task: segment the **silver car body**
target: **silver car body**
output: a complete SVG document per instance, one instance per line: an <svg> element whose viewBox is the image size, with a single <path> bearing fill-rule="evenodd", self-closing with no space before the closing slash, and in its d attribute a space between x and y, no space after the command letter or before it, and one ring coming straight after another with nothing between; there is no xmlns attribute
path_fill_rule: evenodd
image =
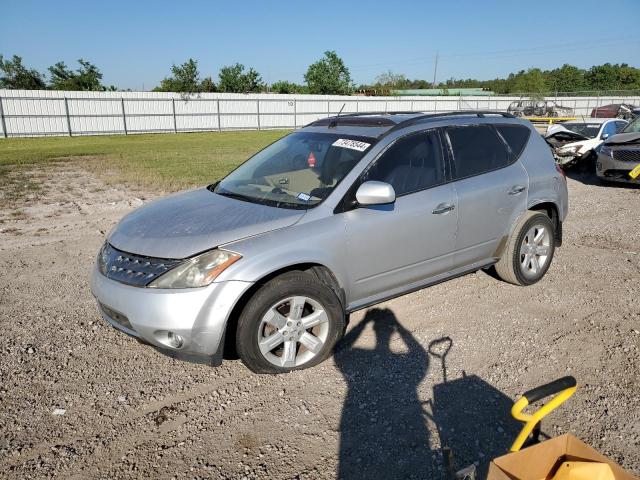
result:
<svg viewBox="0 0 640 480"><path fill-rule="evenodd" d="M616 134L607 140L598 151L598 155L596 163L596 172L597 176L605 180L610 181L640 185L640 177L636 178L631 178L629 174L632 170L640 165L640 133L634 132Z"/></svg>
<svg viewBox="0 0 640 480"><path fill-rule="evenodd" d="M543 204L554 210L559 228L567 215L568 206L566 182L557 169L548 146L528 121L504 116L470 114L419 118L414 115L389 115L399 126L308 126L303 130L375 137L379 139L322 203L307 210L290 210L254 204L223 197L204 188L174 195L151 203L126 216L108 237L108 243L120 251L148 257L183 259L218 246L243 256L207 286L180 290L145 288L127 285L106 277L95 268L92 275L91 288L100 305L102 316L116 328L181 357L194 356L216 364L221 360L227 322L235 308L241 306L253 287L275 273L303 265L321 265L334 279L346 313L496 263L517 220L529 209ZM398 197L393 204L341 210L341 201L366 167L397 139L414 132L456 125L485 124L523 124L532 131L526 146L517 161L501 169ZM172 348L166 332L176 332L185 340L181 348Z"/></svg>

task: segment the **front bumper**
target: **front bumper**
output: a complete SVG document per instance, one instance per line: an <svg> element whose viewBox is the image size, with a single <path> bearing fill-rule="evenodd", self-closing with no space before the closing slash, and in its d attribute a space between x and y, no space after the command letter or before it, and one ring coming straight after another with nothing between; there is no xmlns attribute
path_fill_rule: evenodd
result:
<svg viewBox="0 0 640 480"><path fill-rule="evenodd" d="M596 172L597 176L606 180L634 184L640 184L640 177L633 179L629 176L629 172L637 166L637 163L617 160L607 155L599 154L596 163Z"/></svg>
<svg viewBox="0 0 640 480"><path fill-rule="evenodd" d="M159 289L129 286L107 278L94 266L91 278L91 290L98 302L99 309L103 318L114 327L160 349L165 353L188 360L219 364L222 358L223 340L227 321L232 310L242 295L251 287L252 283L239 281L226 281L212 284L206 287L186 289ZM182 338L182 344L178 349L172 346L168 336L169 332Z"/></svg>

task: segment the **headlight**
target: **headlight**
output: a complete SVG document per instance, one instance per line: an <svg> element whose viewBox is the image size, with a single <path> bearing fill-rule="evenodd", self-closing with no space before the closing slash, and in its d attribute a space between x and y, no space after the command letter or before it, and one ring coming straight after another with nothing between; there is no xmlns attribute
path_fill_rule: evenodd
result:
<svg viewBox="0 0 640 480"><path fill-rule="evenodd" d="M557 153L566 155L567 154L577 154L578 152L582 147L581 145L577 145L579 146L561 147Z"/></svg>
<svg viewBox="0 0 640 480"><path fill-rule="evenodd" d="M189 288L200 287L208 285L228 267L241 258L239 254L219 249L215 249L192 258L162 275L148 285L151 288Z"/></svg>
<svg viewBox="0 0 640 480"><path fill-rule="evenodd" d="M108 242L105 242L102 247L98 254L97 260L99 272L106 276L107 272L106 273L107 264L109 256L109 252L110 246Z"/></svg>
<svg viewBox="0 0 640 480"><path fill-rule="evenodd" d="M600 154L613 158L613 151L610 146L602 145L600 149Z"/></svg>

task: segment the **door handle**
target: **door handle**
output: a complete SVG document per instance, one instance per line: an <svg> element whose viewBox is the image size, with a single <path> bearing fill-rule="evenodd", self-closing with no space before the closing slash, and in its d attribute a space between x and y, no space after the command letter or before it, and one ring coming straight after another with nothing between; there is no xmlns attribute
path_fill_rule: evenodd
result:
<svg viewBox="0 0 640 480"><path fill-rule="evenodd" d="M509 195L516 195L521 193L525 191L526 189L526 187L521 185L515 185L517 186L513 186L508 192Z"/></svg>
<svg viewBox="0 0 640 480"><path fill-rule="evenodd" d="M455 209L455 206L451 204L445 203L440 203L433 211L432 209L432 214L444 214Z"/></svg>

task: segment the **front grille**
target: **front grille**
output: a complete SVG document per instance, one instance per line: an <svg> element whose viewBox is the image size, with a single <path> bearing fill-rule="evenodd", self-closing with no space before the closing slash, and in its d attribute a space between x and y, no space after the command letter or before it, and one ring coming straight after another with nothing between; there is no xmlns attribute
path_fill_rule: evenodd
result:
<svg viewBox="0 0 640 480"><path fill-rule="evenodd" d="M158 277L180 264L184 260L168 259L162 259L137 255L121 251L116 249L109 244L105 244L99 259L101 271L106 277L129 285L138 286L146 286Z"/></svg>
<svg viewBox="0 0 640 480"><path fill-rule="evenodd" d="M613 159L626 162L631 162L640 163L640 149L630 150L615 149L613 152Z"/></svg>
<svg viewBox="0 0 640 480"><path fill-rule="evenodd" d="M99 306L103 313L105 315L115 323L129 330L134 330L127 317L99 302Z"/></svg>

